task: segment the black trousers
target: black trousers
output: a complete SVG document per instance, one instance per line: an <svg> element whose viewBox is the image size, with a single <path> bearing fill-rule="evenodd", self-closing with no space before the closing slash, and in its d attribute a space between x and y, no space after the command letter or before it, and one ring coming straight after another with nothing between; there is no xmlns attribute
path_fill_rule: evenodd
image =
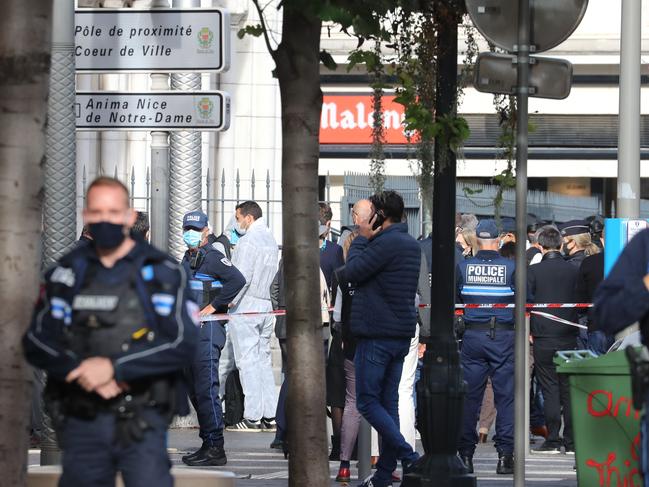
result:
<svg viewBox="0 0 649 487"><path fill-rule="evenodd" d="M557 351L576 349L576 337L563 337L561 338L536 338L533 347L535 373L543 394L545 419L548 430L547 445L561 447L560 431L563 417L564 430L563 435L563 443L566 449L574 450L574 445L569 393L569 385L567 376L557 373L553 358Z"/></svg>

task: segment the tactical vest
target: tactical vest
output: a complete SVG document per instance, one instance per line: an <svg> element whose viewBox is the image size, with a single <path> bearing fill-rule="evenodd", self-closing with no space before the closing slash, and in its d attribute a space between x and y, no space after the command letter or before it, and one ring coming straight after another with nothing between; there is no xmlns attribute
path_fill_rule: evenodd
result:
<svg viewBox="0 0 649 487"><path fill-rule="evenodd" d="M190 289L193 299L199 306L202 309L213 301L221 292L223 285L219 277L212 275L206 273L204 268L205 258L209 252L216 252L210 246L199 248L196 253L190 254L189 261L192 274L190 281Z"/></svg>
<svg viewBox="0 0 649 487"><path fill-rule="evenodd" d="M515 295L513 290L515 262L502 257L495 251L480 251L477 256L459 263L458 269L461 274L462 285L459 291L463 302L467 304L514 304ZM514 321L513 309L494 308L490 309L464 309L464 319L467 325L489 323L493 316L498 324L513 325Z"/></svg>
<svg viewBox="0 0 649 487"><path fill-rule="evenodd" d="M130 344L135 341L150 338L153 332L149 328L143 307L135 287L135 278L139 269L135 265L128 277L118 284L109 285L96 277L98 263L91 263L88 267L83 283L72 302L72 325L66 329L69 349L82 358L97 356L111 357L126 351L130 348Z"/></svg>

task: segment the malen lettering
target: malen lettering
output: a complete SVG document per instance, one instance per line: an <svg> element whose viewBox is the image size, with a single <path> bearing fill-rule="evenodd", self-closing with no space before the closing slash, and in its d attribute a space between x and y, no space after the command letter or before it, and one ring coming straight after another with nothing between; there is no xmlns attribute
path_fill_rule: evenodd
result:
<svg viewBox="0 0 649 487"><path fill-rule="evenodd" d="M326 129L330 128L335 129L340 128L344 130L363 129L372 127L374 119L373 112L367 113L365 104L361 102L357 103L354 111L350 110L344 110L339 113L337 104L333 102L331 103L323 103L321 115L321 128ZM385 110L383 113L383 126L387 129L397 129L401 128L406 115L395 110Z"/></svg>

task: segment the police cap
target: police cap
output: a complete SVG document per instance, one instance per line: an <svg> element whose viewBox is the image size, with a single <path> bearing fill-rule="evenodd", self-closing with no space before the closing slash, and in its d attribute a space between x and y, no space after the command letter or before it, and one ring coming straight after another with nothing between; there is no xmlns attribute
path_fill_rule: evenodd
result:
<svg viewBox="0 0 649 487"><path fill-rule="evenodd" d="M183 220L183 228L190 227L199 230L201 230L207 226L208 226L208 218L206 214L199 210L195 210L184 215Z"/></svg>
<svg viewBox="0 0 649 487"><path fill-rule="evenodd" d="M589 223L583 220L572 220L565 223L558 225L558 229L559 229L562 237L584 234L590 233Z"/></svg>
<svg viewBox="0 0 649 487"><path fill-rule="evenodd" d="M486 219L479 222L476 228L476 234L479 239L494 239L498 237L499 233L496 225L494 220L490 219Z"/></svg>

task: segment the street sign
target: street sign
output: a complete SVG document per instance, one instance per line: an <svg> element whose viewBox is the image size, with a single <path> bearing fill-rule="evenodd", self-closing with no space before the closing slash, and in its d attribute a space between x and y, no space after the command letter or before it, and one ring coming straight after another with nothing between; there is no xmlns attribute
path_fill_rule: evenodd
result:
<svg viewBox="0 0 649 487"><path fill-rule="evenodd" d="M198 91L194 92L176 91L162 91L135 93L103 91L105 92L77 92L75 107L76 117L76 126L78 130L111 130L182 131L186 130L209 131L225 131L230 125L230 99L227 93L219 91Z"/></svg>
<svg viewBox="0 0 649 487"><path fill-rule="evenodd" d="M229 13L222 9L162 9L158 10L125 8L121 9L78 9L75 14L75 53L76 71L83 72L219 72L228 70L230 62L230 36Z"/></svg>
<svg viewBox="0 0 649 487"><path fill-rule="evenodd" d="M554 58L534 57L533 62L530 66L529 81L530 92L528 96L553 99L564 99L569 96L571 90L572 74L572 64L566 60ZM516 58L512 55L489 53L479 53L475 70L475 88L480 92L506 94L512 95L516 94L517 78Z"/></svg>
<svg viewBox="0 0 649 487"><path fill-rule="evenodd" d="M532 22L530 28L530 44L535 47L535 52L543 52L557 46L567 39L574 31L581 21L586 11L588 0L543 0L530 2ZM473 22L482 35L498 47L513 53L517 44L518 28L518 10L519 0L466 0L467 10Z"/></svg>

